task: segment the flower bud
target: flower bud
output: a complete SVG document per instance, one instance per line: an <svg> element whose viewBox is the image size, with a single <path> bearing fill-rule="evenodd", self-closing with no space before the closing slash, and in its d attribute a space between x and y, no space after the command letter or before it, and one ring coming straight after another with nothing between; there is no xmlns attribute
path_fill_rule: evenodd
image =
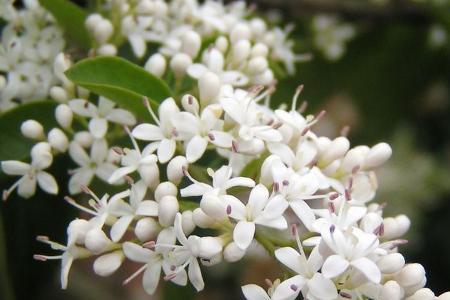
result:
<svg viewBox="0 0 450 300"><path fill-rule="evenodd" d="M109 40L113 33L114 29L113 25L112 24L109 20L105 19L101 19L96 25L93 31L93 34L96 41L101 44L105 43Z"/></svg>
<svg viewBox="0 0 450 300"><path fill-rule="evenodd" d="M264 72L268 67L268 62L266 58L262 57L255 57L250 60L247 67L249 73L252 74L260 74Z"/></svg>
<svg viewBox="0 0 450 300"><path fill-rule="evenodd" d="M68 101L68 95L65 89L59 86L55 86L50 89L50 96L55 100L58 102L63 103Z"/></svg>
<svg viewBox="0 0 450 300"><path fill-rule="evenodd" d="M199 111L199 105L198 101L194 96L187 94L182 97L181 103L184 110L193 114L197 114Z"/></svg>
<svg viewBox="0 0 450 300"><path fill-rule="evenodd" d="M27 120L21 124L21 131L22 135L28 138L38 140L43 139L45 138L43 126L38 122L34 120Z"/></svg>
<svg viewBox="0 0 450 300"><path fill-rule="evenodd" d="M201 46L201 38L199 34L197 32L193 31L188 31L183 35L182 40L182 46L181 51L187 54L193 59L197 56Z"/></svg>
<svg viewBox="0 0 450 300"><path fill-rule="evenodd" d="M92 145L93 141L93 137L91 133L87 131L79 131L81 132L77 132L74 136L74 141L81 145L84 148L88 148Z"/></svg>
<svg viewBox="0 0 450 300"><path fill-rule="evenodd" d="M261 19L259 18L255 18L250 21L250 28L254 36L261 36L265 33L267 28L266 23Z"/></svg>
<svg viewBox="0 0 450 300"><path fill-rule="evenodd" d="M70 128L72 123L73 117L73 113L69 106L65 104L61 104L56 107L55 112L55 116L56 120L61 127L67 129L65 128Z"/></svg>
<svg viewBox="0 0 450 300"><path fill-rule="evenodd" d="M182 53L178 53L174 56L173 56L170 62L170 66L173 71L175 75L175 77L179 78L183 77L186 73L187 69L191 64L192 66L192 60L190 56L186 54Z"/></svg>
<svg viewBox="0 0 450 300"><path fill-rule="evenodd" d="M407 297L406 300L433 300L435 299L435 295L430 289L426 288L422 288L417 291L411 296Z"/></svg>
<svg viewBox="0 0 450 300"><path fill-rule="evenodd" d="M76 87L77 91L78 97L82 99L88 99L88 98L90 94L89 90L80 86L78 86Z"/></svg>
<svg viewBox="0 0 450 300"><path fill-rule="evenodd" d="M228 41L225 37L221 36L216 39L215 46L217 49L223 53L225 53L228 49Z"/></svg>
<svg viewBox="0 0 450 300"><path fill-rule="evenodd" d="M160 175L158 166L155 162L154 164L150 164L142 165L138 168L138 172L142 179L148 187L152 189L156 187L159 183Z"/></svg>
<svg viewBox="0 0 450 300"><path fill-rule="evenodd" d="M373 168L375 168L381 165L385 162L390 158L392 154L392 150L390 146L386 143L379 143L371 148L366 158L364 163L364 167L368 169Z"/></svg>
<svg viewBox="0 0 450 300"><path fill-rule="evenodd" d="M234 262L238 261L243 258L246 252L246 250L243 250L238 247L234 242L230 242L225 248L223 253L225 261L230 262Z"/></svg>
<svg viewBox="0 0 450 300"><path fill-rule="evenodd" d="M251 45L249 41L247 40L241 40L235 44L232 49L232 60L233 64L239 65L245 61L247 59L250 54L251 50Z"/></svg>
<svg viewBox="0 0 450 300"><path fill-rule="evenodd" d="M31 152L31 156L34 157L38 157L38 156L47 154L51 154L51 147L49 143L45 142L39 142L32 147Z"/></svg>
<svg viewBox="0 0 450 300"><path fill-rule="evenodd" d="M68 70L71 67L72 63L68 56L67 56L63 53L59 53L55 58L53 67L55 75L61 80L63 81L67 80L66 75L65 77L64 72Z"/></svg>
<svg viewBox="0 0 450 300"><path fill-rule="evenodd" d="M273 73L272 70L268 69L266 69L263 73L256 76L254 76L252 80L254 84L264 85L266 86L271 84L275 82L275 78Z"/></svg>
<svg viewBox="0 0 450 300"><path fill-rule="evenodd" d="M382 257L377 263L378 266L381 272L387 274L391 274L400 271L403 267L405 263L405 260L402 254L398 253L392 253Z"/></svg>
<svg viewBox="0 0 450 300"><path fill-rule="evenodd" d="M340 158L345 155L345 153L349 150L350 144L347 138L343 137L339 137L335 139L334 139L322 155L320 161L320 165L322 166L326 166L335 160Z"/></svg>
<svg viewBox="0 0 450 300"><path fill-rule="evenodd" d="M117 53L117 48L115 45L111 44L104 44L97 49L97 53L100 55L107 56L115 56Z"/></svg>
<svg viewBox="0 0 450 300"><path fill-rule="evenodd" d="M226 208L223 202L224 201L221 201L219 197L213 194L204 194L200 202L200 206L202 210L203 210L205 214L214 219L221 220L225 219L227 217Z"/></svg>
<svg viewBox="0 0 450 300"><path fill-rule="evenodd" d="M160 227L158 223L155 219L148 217L146 218L140 219L136 224L135 229L134 231L138 239L142 242L146 242L152 240L156 238L160 230Z"/></svg>
<svg viewBox="0 0 450 300"><path fill-rule="evenodd" d="M251 57L255 58L258 57L267 57L267 56L269 52L268 46L262 43L258 43L254 45L251 50Z"/></svg>
<svg viewBox="0 0 450 300"><path fill-rule="evenodd" d="M67 234L69 238L68 244L74 243L81 244L79 245L84 244L86 232L89 230L90 226L89 222L87 220L81 219L76 219L72 221L71 221L67 229Z"/></svg>
<svg viewBox="0 0 450 300"><path fill-rule="evenodd" d="M342 169L345 173L349 173L353 172L356 168L361 168L363 165L365 159L365 155L358 149L354 148L348 151L344 157L341 167Z"/></svg>
<svg viewBox="0 0 450 300"><path fill-rule="evenodd" d="M159 1L154 1L154 14L157 16L164 16L168 14L168 10L169 10L167 3L163 2L165 1L157 0Z"/></svg>
<svg viewBox="0 0 450 300"><path fill-rule="evenodd" d="M93 265L94 272L98 275L106 277L107 276L109 276L115 272L121 265L125 257L122 251L120 250L118 251L112 252L101 256L96 259Z"/></svg>
<svg viewBox="0 0 450 300"><path fill-rule="evenodd" d="M169 195L161 198L159 202L159 223L164 227L172 226L174 223L175 217L179 210L179 206L177 198L173 196Z"/></svg>
<svg viewBox="0 0 450 300"><path fill-rule="evenodd" d="M178 185L181 181L184 176L183 169L188 167L188 163L187 159L183 156L176 156L168 163L167 168L167 178L173 183Z"/></svg>
<svg viewBox="0 0 450 300"><path fill-rule="evenodd" d="M193 220L196 226L200 227L201 228L210 228L215 222L215 220L205 214L201 208L196 208L193 212Z"/></svg>
<svg viewBox="0 0 450 300"><path fill-rule="evenodd" d="M417 263L412 263L414 264L409 264L407 265L397 274L395 276L396 281L403 287L406 288L410 287L415 286L422 283L425 278L425 271L422 265Z"/></svg>
<svg viewBox="0 0 450 300"><path fill-rule="evenodd" d="M67 151L69 143L67 136L64 133L61 129L57 128L53 128L48 134L48 141L52 148L56 149L58 151L63 153L63 152Z"/></svg>
<svg viewBox="0 0 450 300"><path fill-rule="evenodd" d="M238 41L243 40L248 40L252 37L252 33L248 25L243 23L237 23L233 28L230 33L230 40L232 44L236 44Z"/></svg>
<svg viewBox="0 0 450 300"><path fill-rule="evenodd" d="M221 239L217 237L212 237L206 236L208 237L202 237L200 238L199 249L199 256L204 259L210 259L221 253L223 248Z"/></svg>
<svg viewBox="0 0 450 300"><path fill-rule="evenodd" d="M38 143L32 147L31 152L32 163L36 168L41 169L45 169L49 167L52 163L53 162L53 158L50 145L46 142L42 142Z"/></svg>
<svg viewBox="0 0 450 300"><path fill-rule="evenodd" d="M91 14L86 18L85 23L85 25L88 30L93 32L97 25L103 18L100 14L96 13L92 14Z"/></svg>
<svg viewBox="0 0 450 300"><path fill-rule="evenodd" d="M95 254L99 254L105 251L112 242L100 228L95 228L90 230L86 233L85 240L85 245L87 249Z"/></svg>
<svg viewBox="0 0 450 300"><path fill-rule="evenodd" d="M450 292L446 292L442 294L438 297L436 298L439 300L450 300Z"/></svg>
<svg viewBox="0 0 450 300"><path fill-rule="evenodd" d="M380 294L379 300L399 300L403 298L403 293L402 289L399 284L395 281L392 280L387 282L382 286Z"/></svg>
<svg viewBox="0 0 450 300"><path fill-rule="evenodd" d="M154 11L154 5L153 1L149 0L141 0L136 7L136 9L135 11L139 12L141 14L152 14Z"/></svg>
<svg viewBox="0 0 450 300"><path fill-rule="evenodd" d="M397 224L397 233L398 237L400 237L404 235L409 230L411 223L410 219L405 215L399 215L395 217L395 220Z"/></svg>
<svg viewBox="0 0 450 300"><path fill-rule="evenodd" d="M200 100L202 104L206 104L210 102L218 95L221 87L221 82L219 78L215 73L211 72L205 72L200 78L198 82L198 86L200 95Z"/></svg>
<svg viewBox="0 0 450 300"><path fill-rule="evenodd" d="M172 196L176 197L178 193L178 189L177 189L176 185L171 182L167 181L168 182L163 182L159 184L156 188L154 193L155 199L158 203L160 202L163 197L168 196Z"/></svg>
<svg viewBox="0 0 450 300"><path fill-rule="evenodd" d="M158 77L162 77L164 74L166 70L167 65L166 60L162 54L157 53L150 56L150 57L145 64L144 68L149 72L154 75Z"/></svg>
<svg viewBox="0 0 450 300"><path fill-rule="evenodd" d="M194 230L196 226L193 220L193 212L189 210L182 212L182 225L183 231L187 236L191 234Z"/></svg>

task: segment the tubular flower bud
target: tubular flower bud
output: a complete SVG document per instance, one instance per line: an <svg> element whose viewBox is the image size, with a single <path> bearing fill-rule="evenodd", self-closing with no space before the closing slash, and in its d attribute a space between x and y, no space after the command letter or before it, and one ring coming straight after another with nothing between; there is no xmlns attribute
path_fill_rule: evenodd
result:
<svg viewBox="0 0 450 300"><path fill-rule="evenodd" d="M172 159L167 166L167 178L172 182L176 184L179 184L184 176L183 170L188 167L188 163L187 159L183 156L177 156Z"/></svg>
<svg viewBox="0 0 450 300"><path fill-rule="evenodd" d="M205 104L211 102L218 94L220 90L221 84L219 77L214 73L210 72L206 72L198 81L198 85L200 96L201 103Z"/></svg>
<svg viewBox="0 0 450 300"><path fill-rule="evenodd" d="M193 211L193 220L196 226L200 227L201 228L208 228L212 226L215 222L215 220L204 213L202 209L200 208L198 208Z"/></svg>
<svg viewBox="0 0 450 300"><path fill-rule="evenodd" d="M192 66L192 59L189 55L182 53L178 53L171 59L170 64L170 66L174 73L177 78L181 78L182 77L186 74L187 69L191 64Z"/></svg>
<svg viewBox="0 0 450 300"><path fill-rule="evenodd" d="M176 197L178 193L178 190L174 183L167 181L169 182L163 182L158 185L155 190L154 194L155 196L155 200L159 203L160 203L162 198L166 196L172 196Z"/></svg>
<svg viewBox="0 0 450 300"><path fill-rule="evenodd" d="M399 300L403 298L403 291L399 284L395 281L392 280L387 282L382 286L379 300Z"/></svg>
<svg viewBox="0 0 450 300"><path fill-rule="evenodd" d="M183 231L186 235L190 235L194 230L196 226L193 220L193 212L191 211L184 211L182 214L182 225Z"/></svg>
<svg viewBox="0 0 450 300"><path fill-rule="evenodd" d="M44 133L44 129L42 125L38 122L34 120L28 120L24 122L23 122L20 128L21 130L22 135L23 135L28 138L38 140L43 139L45 138Z"/></svg>
<svg viewBox="0 0 450 300"><path fill-rule="evenodd" d="M88 250L95 254L99 254L105 251L112 242L100 228L95 228L90 230L86 233L85 240L85 245Z"/></svg>
<svg viewBox="0 0 450 300"><path fill-rule="evenodd" d="M392 148L386 143L379 143L371 148L366 158L364 163L364 167L368 169L375 168L383 164L384 163L391 157L392 153Z"/></svg>
<svg viewBox="0 0 450 300"><path fill-rule="evenodd" d="M60 152L64 152L68 149L69 143L67 136L64 133L61 129L57 128L53 128L48 134L48 141L52 148L53 148Z"/></svg>
<svg viewBox="0 0 450 300"><path fill-rule="evenodd" d="M144 68L149 72L158 77L162 77L164 74L166 70L167 64L166 60L163 55L162 55L158 53L151 55L150 57L145 64Z"/></svg>
<svg viewBox="0 0 450 300"><path fill-rule="evenodd" d="M422 288L417 291L411 296L407 297L406 300L432 300L436 299L435 295L430 289L426 288Z"/></svg>
<svg viewBox="0 0 450 300"><path fill-rule="evenodd" d="M55 110L55 117L58 123L61 127L66 129L71 127L72 122L73 118L73 113L69 106L65 104L59 104Z"/></svg>
<svg viewBox="0 0 450 300"><path fill-rule="evenodd" d="M382 257L377 263L378 267L379 267L381 272L383 273L390 274L395 273L401 270L405 264L405 260L403 256L399 253L392 253Z"/></svg>
<svg viewBox="0 0 450 300"><path fill-rule="evenodd" d="M419 285L424 285L426 280L425 273L425 271L422 265L417 263L412 263L414 264L409 264L407 265L397 274L395 276L396 281L405 289L418 286ZM420 288L422 287L418 287L416 290Z"/></svg>
<svg viewBox="0 0 450 300"><path fill-rule="evenodd" d="M246 252L247 251L240 248L233 242L231 242L225 247L223 255L224 255L224 259L228 262L235 262L241 260L244 256Z"/></svg>
<svg viewBox="0 0 450 300"><path fill-rule="evenodd" d="M57 86L55 86L50 89L50 96L55 100L61 103L67 102L69 100L68 97L66 90L61 87Z"/></svg>
<svg viewBox="0 0 450 300"><path fill-rule="evenodd" d="M152 218L147 217L147 218L140 219L136 224L135 229L134 231L138 239L142 242L146 242L156 238L156 237L161 229L157 221Z"/></svg>
<svg viewBox="0 0 450 300"><path fill-rule="evenodd" d="M169 195L161 198L159 202L159 223L164 227L172 226L174 222L176 214L177 214L179 210L179 206L177 198L173 196Z"/></svg>
<svg viewBox="0 0 450 300"><path fill-rule="evenodd" d="M201 46L201 38L199 34L197 32L193 31L188 31L183 35L182 40L182 52L186 53L187 54L193 59L197 56Z"/></svg>

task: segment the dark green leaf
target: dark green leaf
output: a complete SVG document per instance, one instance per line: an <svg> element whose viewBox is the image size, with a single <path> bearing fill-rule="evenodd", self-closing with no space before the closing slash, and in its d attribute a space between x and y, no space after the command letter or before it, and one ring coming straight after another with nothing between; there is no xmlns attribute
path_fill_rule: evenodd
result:
<svg viewBox="0 0 450 300"><path fill-rule="evenodd" d="M63 27L69 37L75 41L81 48L88 49L90 48L90 42L89 35L86 29L84 24L87 14L84 10L72 2L68 0L39 0L42 6L46 8L54 17L57 21L60 26Z"/></svg>
<svg viewBox="0 0 450 300"><path fill-rule="evenodd" d="M55 107L58 104L53 101L47 101L34 102L21 105L16 108L6 112L0 115L0 128L2 129L0 132L0 161L5 160L23 160L29 156L31 147L35 142L22 136L20 129L22 122L28 119L33 119L41 123L45 128L49 129L57 125L53 116Z"/></svg>
<svg viewBox="0 0 450 300"><path fill-rule="evenodd" d="M76 64L66 72L67 77L75 83L95 93L106 97L114 101L122 107L132 111L137 116L144 119L148 119L149 115L142 103L143 96L147 96L151 100L152 104L157 106L160 102L171 95L170 91L166 84L158 78L152 75L139 66L135 65L124 59L116 57L97 57L83 60Z"/></svg>

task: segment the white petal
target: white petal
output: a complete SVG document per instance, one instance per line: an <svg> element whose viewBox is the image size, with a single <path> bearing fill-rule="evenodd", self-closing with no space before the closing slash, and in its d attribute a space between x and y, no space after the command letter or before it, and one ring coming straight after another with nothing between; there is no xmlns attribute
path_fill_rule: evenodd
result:
<svg viewBox="0 0 450 300"><path fill-rule="evenodd" d="M96 138L99 139L104 137L107 131L108 125L108 123L106 119L102 118L94 118L90 120L89 125L89 130L92 135Z"/></svg>
<svg viewBox="0 0 450 300"><path fill-rule="evenodd" d="M27 173L30 168L30 165L20 161L10 160L8 161L2 161L1 163L1 167L3 172L9 175L23 175Z"/></svg>
<svg viewBox="0 0 450 300"><path fill-rule="evenodd" d="M345 259L338 255L330 255L325 261L322 267L322 274L327 278L333 278L338 276L347 270L349 266L349 262Z"/></svg>
<svg viewBox="0 0 450 300"><path fill-rule="evenodd" d="M61 284L62 289L66 289L68 284L68 277L71 266L73 262L73 257L68 253L64 253L62 257L61 264L61 274L60 278Z"/></svg>
<svg viewBox="0 0 450 300"><path fill-rule="evenodd" d="M152 124L148 124L144 123L137 126L133 129L132 134L136 139L138 139L148 141L158 141L164 139L164 136L161 130L158 126Z"/></svg>
<svg viewBox="0 0 450 300"><path fill-rule="evenodd" d="M179 213L177 213L175 219L174 224L174 228L176 236L178 240L182 245L186 245L188 242L187 238L186 237L182 228L182 215Z"/></svg>
<svg viewBox="0 0 450 300"><path fill-rule="evenodd" d="M105 163L107 162L100 164L99 164L95 171L95 175L102 180L106 182L108 182L108 181L112 175L118 168L117 166L111 163ZM122 183L121 181L116 181L117 184Z"/></svg>
<svg viewBox="0 0 450 300"><path fill-rule="evenodd" d="M70 194L76 194L81 192L81 186L88 186L92 180L92 179L94 175L93 171L90 169L85 168L81 168L77 170L76 170L74 174L71 177L68 184Z"/></svg>
<svg viewBox="0 0 450 300"><path fill-rule="evenodd" d="M270 298L267 294L266 291L259 286L254 284L250 284L248 285L242 286L242 291L244 295L247 300L270 300Z"/></svg>
<svg viewBox="0 0 450 300"><path fill-rule="evenodd" d="M232 174L232 170L231 167L227 166L223 166L214 172L213 179L213 185L215 188L219 188L224 187L227 182L230 178Z"/></svg>
<svg viewBox="0 0 450 300"><path fill-rule="evenodd" d="M142 281L145 291L150 295L154 294L158 285L160 279L161 269L161 263L162 262L159 261L155 262L151 263L153 264L148 264L143 276L143 281Z"/></svg>
<svg viewBox="0 0 450 300"><path fill-rule="evenodd" d="M110 253L101 256L96 259L93 266L94 270L97 275L104 276L109 276L115 272L121 265L123 260L123 255L121 251L118 251Z"/></svg>
<svg viewBox="0 0 450 300"><path fill-rule="evenodd" d="M306 281L302 276L298 275L295 276L290 278L284 281L278 286L276 288L272 296L272 300L295 300L303 287L305 285Z"/></svg>
<svg viewBox="0 0 450 300"><path fill-rule="evenodd" d="M173 156L175 152L176 148L176 144L175 140L171 139L163 139L159 145L158 147L157 154L160 163L167 163Z"/></svg>
<svg viewBox="0 0 450 300"><path fill-rule="evenodd" d="M41 171L37 173L37 181L41 189L50 194L52 194L56 195L58 192L58 186L56 181L52 175L46 172L42 171Z"/></svg>
<svg viewBox="0 0 450 300"><path fill-rule="evenodd" d="M208 133L215 139L210 139L210 142L215 145L219 147L226 148L231 148L232 146L233 137L230 133L214 130L212 130Z"/></svg>
<svg viewBox="0 0 450 300"><path fill-rule="evenodd" d="M126 110L120 109L113 109L106 117L107 120L113 122L118 123L124 125L132 126L136 124L136 119L132 113Z"/></svg>
<svg viewBox="0 0 450 300"><path fill-rule="evenodd" d="M290 247L283 247L283 248L276 249L274 254L278 261L279 261L292 270L297 273L301 274L305 272L301 263L301 258L299 253L294 249Z"/></svg>
<svg viewBox="0 0 450 300"><path fill-rule="evenodd" d="M316 299L327 300L333 300L337 299L338 296L336 288L334 283L329 279L325 278L322 274L318 273L316 273L311 280L308 281L309 293L313 295Z"/></svg>
<svg viewBox="0 0 450 300"><path fill-rule="evenodd" d="M103 163L106 158L108 154L108 147L107 143L105 139L95 139L91 147L90 154L92 160L98 164Z"/></svg>
<svg viewBox="0 0 450 300"><path fill-rule="evenodd" d="M203 290L204 286L204 282L202 276L200 267L196 258L191 256L191 260L189 264L188 272L188 276L190 281L197 291L199 291Z"/></svg>
<svg viewBox="0 0 450 300"><path fill-rule="evenodd" d="M379 269L375 263L369 259L365 257L364 257L351 261L351 265L365 275L366 278L372 282L377 283L379 283L381 279L381 273Z"/></svg>
<svg viewBox="0 0 450 300"><path fill-rule="evenodd" d="M149 216L158 216L158 203L154 201L146 200L140 203L136 211L137 216L138 215Z"/></svg>
<svg viewBox="0 0 450 300"><path fill-rule="evenodd" d="M208 143L208 141L204 138L198 135L196 135L188 142L186 150L186 157L189 163L192 163L196 161L201 158L206 150Z"/></svg>
<svg viewBox="0 0 450 300"><path fill-rule="evenodd" d="M180 194L184 197L201 196L206 193L212 190L212 187L206 184L202 183L194 183L180 190Z"/></svg>
<svg viewBox="0 0 450 300"><path fill-rule="evenodd" d="M69 154L73 161L74 160L78 165L83 166L88 166L90 163L90 158L89 156L79 143L75 142L71 142L69 146Z"/></svg>
<svg viewBox="0 0 450 300"><path fill-rule="evenodd" d="M69 106L72 110L73 112L77 114L85 117L89 117L94 118L97 114L97 109L95 105L83 99L75 99L68 102Z"/></svg>
<svg viewBox="0 0 450 300"><path fill-rule="evenodd" d="M267 203L269 196L269 192L265 186L261 184L258 184L251 190L248 201L247 206L253 217L259 216L259 215L263 210Z"/></svg>
<svg viewBox="0 0 450 300"><path fill-rule="evenodd" d="M133 34L129 36L128 37L129 41L131 45L133 51L136 56L136 57L140 58L145 54L146 48L146 44L143 38L140 34Z"/></svg>
<svg viewBox="0 0 450 300"><path fill-rule="evenodd" d="M248 84L249 80L249 78L244 74L240 72L236 71L227 71L221 74L221 79L223 84L229 84L236 87L240 87Z"/></svg>
<svg viewBox="0 0 450 300"><path fill-rule="evenodd" d="M136 262L147 263L149 262L153 255L151 250L144 248L141 246L131 242L125 242L122 247L123 250L126 257L131 260Z"/></svg>
<svg viewBox="0 0 450 300"><path fill-rule="evenodd" d="M279 143L270 143L267 145L269 150L272 154L278 155L284 163L285 163L289 166L292 166L295 159L295 156L293 152L289 146L285 144Z"/></svg>
<svg viewBox="0 0 450 300"><path fill-rule="evenodd" d="M290 206L298 217L309 230L311 230L313 222L315 221L315 217L313 212L311 208L302 200L295 200L297 201L293 201L289 202Z"/></svg>
<svg viewBox="0 0 450 300"><path fill-rule="evenodd" d="M229 189L229 188L238 186L245 187L254 187L255 185L255 183L253 179L244 177L235 177L230 179L229 179L224 186L225 189Z"/></svg>
<svg viewBox="0 0 450 300"><path fill-rule="evenodd" d="M111 229L110 233L112 241L117 242L122 238L129 226L133 219L133 216L127 215L128 216L123 216L118 219L114 224Z"/></svg>
<svg viewBox="0 0 450 300"><path fill-rule="evenodd" d="M124 176L133 172L137 170L136 169L134 166L129 166L131 167L125 167L119 168L111 174L111 175L108 180L109 183L111 184L115 183L124 177Z"/></svg>
<svg viewBox="0 0 450 300"><path fill-rule="evenodd" d="M236 225L233 232L233 239L237 246L241 249L247 249L248 247L251 243L254 237L255 231L255 224L252 222L243 221L239 221Z"/></svg>
<svg viewBox="0 0 450 300"><path fill-rule="evenodd" d="M187 70L188 75L194 78L198 79L203 76L204 73L208 71L208 69L205 65L201 64L194 64L190 66L189 66Z"/></svg>
<svg viewBox="0 0 450 300"><path fill-rule="evenodd" d="M277 218L283 215L284 211L288 208L289 205L287 201L280 195L270 198L264 210L262 215L266 218Z"/></svg>
<svg viewBox="0 0 450 300"><path fill-rule="evenodd" d="M255 224L256 224L277 229L282 230L286 229L288 228L288 224L286 220L283 216L276 218L268 219L270 218L265 218L262 216L260 217L259 217L255 220Z"/></svg>
<svg viewBox="0 0 450 300"><path fill-rule="evenodd" d="M245 205L237 198L233 196L229 195L224 195L220 197L223 201L228 211L228 206L229 206L231 210L229 214L229 216L235 219L240 220L245 220L246 218L247 210Z"/></svg>
<svg viewBox="0 0 450 300"><path fill-rule="evenodd" d="M31 177L28 175L24 175L24 176L18 187L18 194L23 197L26 198L28 198L34 195L36 190L36 179L35 177Z"/></svg>

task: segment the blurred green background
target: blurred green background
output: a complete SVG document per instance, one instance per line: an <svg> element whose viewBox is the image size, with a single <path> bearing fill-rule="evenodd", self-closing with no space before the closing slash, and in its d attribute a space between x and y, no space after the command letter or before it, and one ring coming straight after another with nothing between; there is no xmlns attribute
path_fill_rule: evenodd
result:
<svg viewBox="0 0 450 300"><path fill-rule="evenodd" d="M273 99L273 105L290 101L298 84L306 85L301 99L309 102L308 113L316 113L322 109L327 109L327 116L318 128L319 132L334 138L344 126L351 126L349 137L353 144L373 144L385 140L393 145L394 155L387 165L378 172L380 186L376 202L387 202L386 215L408 214L413 224L408 236L409 244L401 248L408 260L423 264L428 273L428 286L438 294L450 289L450 121L450 49L448 40L436 46L432 40L433 28L439 27L450 33L450 10L448 1L427 1L418 4L410 1L296 1L266 0L255 3L268 12L275 9L296 26L292 36L297 44L299 52L313 54L313 60L299 65L297 75L280 81L278 90ZM253 282L262 284L265 278L273 279L280 275L277 265L262 258L231 265L222 264L206 271L206 290L196 296L191 287L182 289L162 284L158 293L153 298L145 294L140 286L140 278L124 288L120 282L136 269L135 265L124 266L111 278L97 278L92 271L89 261L76 263L71 272L68 291L61 291L59 287L59 262L40 263L32 259L33 253L45 253L49 249L35 241L36 235L45 234L58 241L64 241L66 224L78 213L59 198L39 193L33 199L25 200L13 196L6 202L0 203L0 289L0 300L55 299L186 299L241 299L240 285ZM335 28L343 23L350 25L355 34L342 45L346 50L337 61L328 59L315 42L314 18L319 14L326 14L339 21L331 27ZM0 175L0 189L10 186L14 179ZM61 178L66 178L63 170L53 170Z"/></svg>

